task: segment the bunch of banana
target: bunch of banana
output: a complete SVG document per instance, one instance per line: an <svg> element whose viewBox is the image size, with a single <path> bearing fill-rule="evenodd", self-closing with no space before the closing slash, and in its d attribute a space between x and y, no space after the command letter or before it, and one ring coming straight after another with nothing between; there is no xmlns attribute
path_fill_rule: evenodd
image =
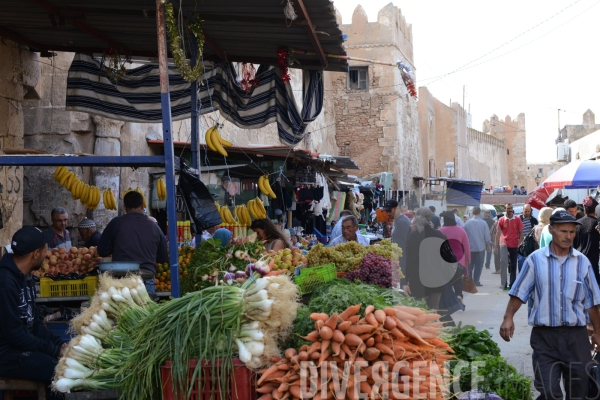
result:
<svg viewBox="0 0 600 400"><path fill-rule="evenodd" d="M257 196L257 198L251 200L247 202L247 207L254 219L262 219L266 218L266 211L261 200Z"/></svg>
<svg viewBox="0 0 600 400"><path fill-rule="evenodd" d="M166 186L164 181L162 178L158 179L158 180L156 184L157 186L157 192L159 201L164 201L166 198Z"/></svg>
<svg viewBox="0 0 600 400"><path fill-rule="evenodd" d="M227 206L223 206L219 208L219 212L223 221L223 223L231 225L235 225L237 223L236 222L228 207Z"/></svg>
<svg viewBox="0 0 600 400"><path fill-rule="evenodd" d="M235 214L237 219L240 224L245 226L249 226L251 225L251 221L250 214L248 210L245 205L237 205L235 209Z"/></svg>
<svg viewBox="0 0 600 400"><path fill-rule="evenodd" d="M77 176L73 172L68 170L64 166L60 166L56 168L54 173L54 177L57 182L71 192L71 187L77 180Z"/></svg>
<svg viewBox="0 0 600 400"><path fill-rule="evenodd" d="M263 194L272 198L276 198L275 194L271 188L268 176L268 174L266 174L260 177L259 176L258 184L259 188Z"/></svg>
<svg viewBox="0 0 600 400"><path fill-rule="evenodd" d="M95 210L99 204L101 195L100 196L100 191L98 187L91 185L85 184L82 190L80 199L83 204L85 204L88 209Z"/></svg>
<svg viewBox="0 0 600 400"><path fill-rule="evenodd" d="M226 140L221 137L219 132L217 126L213 126L206 131L205 136L205 140L209 148L213 151L217 152L225 157L229 156L223 147L224 146L230 147L234 144Z"/></svg>
<svg viewBox="0 0 600 400"><path fill-rule="evenodd" d="M113 210L117 210L117 206L116 201L111 189L107 188L103 193L103 202L106 209Z"/></svg>
<svg viewBox="0 0 600 400"><path fill-rule="evenodd" d="M123 195L123 197L133 190L133 188L132 190L129 186L125 191Z"/></svg>
<svg viewBox="0 0 600 400"><path fill-rule="evenodd" d="M97 187L86 184L77 178L76 174L71 171L68 171L65 166L60 166L55 169L54 176L55 180L62 186L66 188L71 193L74 200L80 200L87 208L92 210L96 208L100 201L100 192Z"/></svg>
<svg viewBox="0 0 600 400"><path fill-rule="evenodd" d="M143 207L146 208L147 206L146 199L144 194L142 190L138 187L136 187L135 191L142 195L143 203Z"/></svg>

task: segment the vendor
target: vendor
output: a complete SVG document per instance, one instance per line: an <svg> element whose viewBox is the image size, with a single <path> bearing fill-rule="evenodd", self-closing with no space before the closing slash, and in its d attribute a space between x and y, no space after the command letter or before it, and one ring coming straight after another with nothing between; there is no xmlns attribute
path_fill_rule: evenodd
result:
<svg viewBox="0 0 600 400"><path fill-rule="evenodd" d="M218 228L218 224L210 227L203 231L199 242L196 239L197 235L196 237L195 235L191 242L191 247L195 247L200 244L201 241L204 241L213 238L214 233L215 233Z"/></svg>
<svg viewBox="0 0 600 400"><path fill-rule="evenodd" d="M341 221L342 227L342 235L335 238L329 243L329 246L334 246L351 241L354 241L364 246L370 245L370 240L366 237L358 233L358 222L355 216L347 216Z"/></svg>
<svg viewBox="0 0 600 400"><path fill-rule="evenodd" d="M41 269L48 247L44 235L41 230L31 227L26 227L17 231L12 238L11 245L13 254L5 254L0 261L0 326L0 376L8 378L30 380L44 383L47 388L46 399L56 399L49 388L59 357L63 356L67 345L61 338L53 334L45 327L35 304L36 291L31 272Z"/></svg>
<svg viewBox="0 0 600 400"><path fill-rule="evenodd" d="M282 231L280 231L270 219L255 219L252 223L250 228L256 233L259 239L265 241L265 247L266 251L274 250L275 251L291 247L285 238Z"/></svg>
<svg viewBox="0 0 600 400"><path fill-rule="evenodd" d="M342 210L341 212L340 210L339 218L337 222L334 226L331 233L330 238L334 239L342 235L342 222L344 217L352 215L352 212L349 210Z"/></svg>
<svg viewBox="0 0 600 400"><path fill-rule="evenodd" d="M123 198L126 214L112 219L101 236L97 251L102 258L112 255L112 261L128 261L141 262L140 267L146 288L150 295L154 295L156 291L154 277L156 270L156 263L163 263L169 260L165 237L159 227L144 214L142 194L131 190Z"/></svg>
<svg viewBox="0 0 600 400"><path fill-rule="evenodd" d="M87 218L84 218L78 225L78 229L80 237L85 241L84 246L88 248L93 246L97 247L100 240L101 234L100 232L96 230L96 225L94 221Z"/></svg>
<svg viewBox="0 0 600 400"><path fill-rule="evenodd" d="M68 221L68 214L65 208L61 207L56 207L51 212L51 227L43 233L45 242L47 243L49 248L64 248L68 251L72 246L71 237L69 231L66 229Z"/></svg>

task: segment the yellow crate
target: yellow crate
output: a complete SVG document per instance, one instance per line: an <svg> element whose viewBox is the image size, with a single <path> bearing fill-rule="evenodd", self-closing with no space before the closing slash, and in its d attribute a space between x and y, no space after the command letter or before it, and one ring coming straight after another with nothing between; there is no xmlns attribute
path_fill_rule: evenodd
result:
<svg viewBox="0 0 600 400"><path fill-rule="evenodd" d="M63 297L90 296L94 294L98 285L98 276L88 276L83 279L77 280L67 280L55 281L49 278L40 278L40 297Z"/></svg>

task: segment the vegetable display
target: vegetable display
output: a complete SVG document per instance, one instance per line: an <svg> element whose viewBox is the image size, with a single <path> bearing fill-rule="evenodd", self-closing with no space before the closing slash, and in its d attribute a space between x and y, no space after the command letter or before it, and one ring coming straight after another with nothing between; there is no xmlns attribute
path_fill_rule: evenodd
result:
<svg viewBox="0 0 600 400"><path fill-rule="evenodd" d="M451 345L455 352L457 359L467 361L471 361L477 357L484 355L500 356L500 349L495 341L493 341L492 336L487 330L478 331L474 326L468 325L461 329L447 341Z"/></svg>
<svg viewBox="0 0 600 400"><path fill-rule="evenodd" d="M471 362L477 362L477 374L484 379L478 382L478 388L484 392L493 392L500 396L505 400L533 400L533 395L531 385L531 379L527 378L521 374L501 356L488 354L476 357ZM467 391L471 390L472 375L473 368L470 362L460 370L460 387L462 391Z"/></svg>
<svg viewBox="0 0 600 400"><path fill-rule="evenodd" d="M81 275L87 274L93 271L101 260L97 252L96 247L93 246L89 248L83 247L79 248L73 247L69 250L62 248L49 249L46 253L45 259L40 270L31 272L34 276L51 278L57 280L70 278L79 279Z"/></svg>
<svg viewBox="0 0 600 400"><path fill-rule="evenodd" d="M314 330L304 337L309 343L298 348L290 348L285 351L285 358L275 358L272 366L260 372L260 377L257 382L258 392L262 394L259 400L277 400L303 398L302 387L309 388L314 384L316 399L329 399L338 398L358 399L361 392L369 398L424 399L442 399L445 390L444 362L452 358L450 346L437 337L437 330L441 323L435 322L440 316L436 314L430 314L418 308L399 306L376 310L372 304L365 308L365 318L360 318L361 303L348 308L339 314L313 313L309 317L314 323ZM354 362L354 370L348 366L344 361ZM324 381L328 383L324 387L318 384Z"/></svg>
<svg viewBox="0 0 600 400"><path fill-rule="evenodd" d="M393 279L392 268L392 261L389 259L374 253L370 253L364 257L359 268L349 272L345 275L345 279L353 282L357 280L367 284L372 284L386 288L391 288Z"/></svg>

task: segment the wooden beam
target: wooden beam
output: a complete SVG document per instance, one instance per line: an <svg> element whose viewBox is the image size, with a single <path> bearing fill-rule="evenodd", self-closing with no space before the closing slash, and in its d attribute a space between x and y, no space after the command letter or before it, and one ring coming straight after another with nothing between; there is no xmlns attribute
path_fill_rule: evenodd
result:
<svg viewBox="0 0 600 400"><path fill-rule="evenodd" d="M0 36L5 38L16 42L22 45L27 46L31 49L41 51L45 49L45 46L40 45L40 44L23 37L15 33L4 28L0 27Z"/></svg>
<svg viewBox="0 0 600 400"><path fill-rule="evenodd" d="M307 22L304 26L305 31L308 35L313 48L324 70L328 64L328 60L326 55L322 47L319 39L317 35L316 30L310 19L309 15L304 4L303 0L296 0L297 7L295 7L299 17Z"/></svg>
<svg viewBox="0 0 600 400"><path fill-rule="evenodd" d="M125 46L99 31L90 25L75 18L65 17L65 20L82 31L96 38L105 43L107 46L116 50L123 54L129 54L129 50ZM54 15L61 16L61 10L50 3L46 0L29 0L48 12Z"/></svg>

